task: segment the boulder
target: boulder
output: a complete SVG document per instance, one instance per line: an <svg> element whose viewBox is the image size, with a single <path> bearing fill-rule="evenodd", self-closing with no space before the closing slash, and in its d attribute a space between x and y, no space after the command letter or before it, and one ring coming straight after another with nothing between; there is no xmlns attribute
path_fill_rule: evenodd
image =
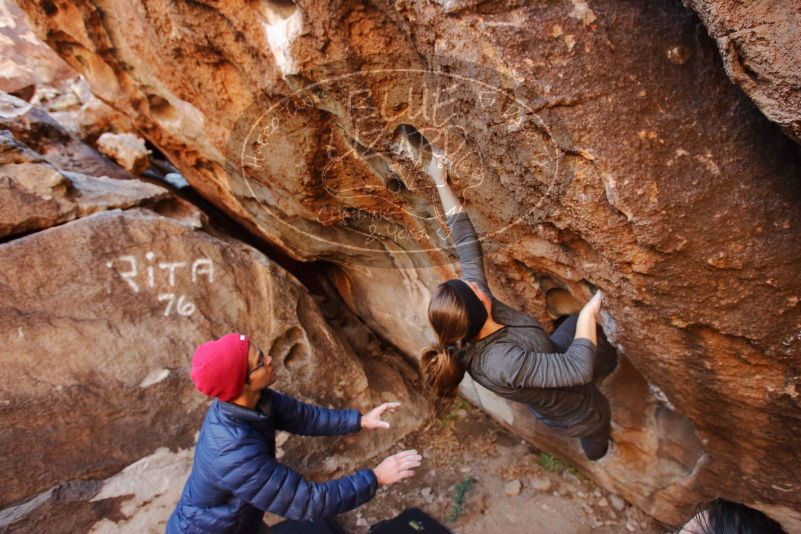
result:
<svg viewBox="0 0 801 534"><path fill-rule="evenodd" d="M777 124L794 140L801 143L801 36L797 30L801 25L801 3L796 0L781 2L758 0L746 2L731 2L723 0L683 0L684 4L696 12L705 25L709 34L716 42L727 74L754 102L769 119Z"/></svg>
<svg viewBox="0 0 801 534"><path fill-rule="evenodd" d="M142 174L150 165L149 157L150 152L146 147L143 139L131 133L124 133L120 134L111 132L106 132L99 136L97 140L97 147L102 153L118 163L122 167L128 171L136 175Z"/></svg>
<svg viewBox="0 0 801 534"><path fill-rule="evenodd" d="M653 2L608 0L529 3L517 1L377 2L372 3L315 1L204 4L157 2L146 7L112 2L101 7L71 1L49 4L21 0L38 34L87 79L95 93L131 118L139 132L171 160L196 191L255 234L296 260L334 264L330 275L348 308L411 359L432 337L425 317L430 291L444 278L458 275L434 191L408 155L401 133L418 132L443 149L452 162L451 181L482 235L491 287L499 298L552 326L552 317L600 287L607 295L602 325L618 352L619 366L602 386L612 401L614 448L605 460L587 463L573 442L557 439L536 425L524 407L503 401L465 381L464 394L527 440L572 461L602 485L669 525L683 524L700 502L719 495L760 509L801 532L801 487L789 466L801 464L801 205L801 153L727 77L716 45L694 13L676 0Z"/></svg>
<svg viewBox="0 0 801 534"><path fill-rule="evenodd" d="M91 146L95 146L99 137L105 133L135 133L135 129L128 117L116 111L94 95L83 77L77 77L64 84L51 100L40 102L53 119L63 126L73 135Z"/></svg>
<svg viewBox="0 0 801 534"><path fill-rule="evenodd" d="M38 38L27 23L25 15L13 0L0 0L0 82L0 91L14 93L26 100L33 98L38 87L52 85L75 76L76 72L54 51Z"/></svg>
<svg viewBox="0 0 801 534"><path fill-rule="evenodd" d="M21 121L27 125L23 130L35 129L39 135L69 138L65 130L51 120L42 112L6 93L0 93L0 104L5 112L0 117L0 178L0 238L19 235L43 229L94 213L119 208L123 209L149 203L154 204L170 196L166 190L155 185L135 180L118 168L114 168L105 160L82 144L87 159L94 159L95 166L62 164L60 169L47 161L44 156L24 144L25 135L18 126ZM100 171L113 168L116 179L104 175L89 175L79 170ZM118 179L126 176L129 180Z"/></svg>
<svg viewBox="0 0 801 534"><path fill-rule="evenodd" d="M52 49L34 34L24 14L13 0L0 0L0 73L0 90L42 107L72 134L92 145L100 135L106 132L134 132L130 120L93 95L85 80Z"/></svg>
<svg viewBox="0 0 801 534"><path fill-rule="evenodd" d="M60 171L99 177L103 176L123 180L132 180L134 176L73 135L40 107L26 102L11 95L0 92L0 128L5 131L5 139L12 139L22 150L12 149L13 155L7 155L11 160L24 162L33 158L46 162Z"/></svg>

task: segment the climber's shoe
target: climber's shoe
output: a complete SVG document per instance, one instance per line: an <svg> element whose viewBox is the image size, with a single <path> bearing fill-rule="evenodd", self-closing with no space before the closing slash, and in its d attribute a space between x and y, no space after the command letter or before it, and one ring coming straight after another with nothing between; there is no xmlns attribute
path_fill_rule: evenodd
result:
<svg viewBox="0 0 801 534"><path fill-rule="evenodd" d="M609 449L609 439L603 440L598 440L592 437L582 437L579 438L582 450L587 458L592 461L598 461L606 455Z"/></svg>
<svg viewBox="0 0 801 534"><path fill-rule="evenodd" d="M585 455L589 460L594 461L599 460L605 456L609 450L610 442L611 427L608 424L605 428L590 435L581 437L579 439L581 447Z"/></svg>

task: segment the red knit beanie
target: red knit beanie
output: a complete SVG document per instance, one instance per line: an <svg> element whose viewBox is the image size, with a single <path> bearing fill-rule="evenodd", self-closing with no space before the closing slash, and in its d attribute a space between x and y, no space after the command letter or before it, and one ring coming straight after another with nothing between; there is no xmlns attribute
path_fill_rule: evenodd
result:
<svg viewBox="0 0 801 534"><path fill-rule="evenodd" d="M230 333L216 340L207 342L198 346L192 359L192 368L191 377L198 390L208 396L216 397L226 402L235 399L242 393L248 368L248 361L249 341L247 336L237 333Z"/></svg>

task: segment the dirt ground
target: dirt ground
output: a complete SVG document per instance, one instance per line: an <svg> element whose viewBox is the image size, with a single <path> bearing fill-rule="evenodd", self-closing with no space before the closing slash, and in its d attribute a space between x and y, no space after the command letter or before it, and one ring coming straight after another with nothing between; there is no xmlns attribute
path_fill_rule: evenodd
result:
<svg viewBox="0 0 801 534"><path fill-rule="evenodd" d="M378 491L376 498L366 505L339 517L340 524L350 533L367 533L369 525L393 517L406 508L414 506L421 508L457 534L561 534L584 533L613 534L630 532L660 534L671 532L617 496L604 491L562 460L539 451L508 432L482 412L460 399L450 414L398 445L397 450L415 448L423 454L423 465L413 478Z"/></svg>

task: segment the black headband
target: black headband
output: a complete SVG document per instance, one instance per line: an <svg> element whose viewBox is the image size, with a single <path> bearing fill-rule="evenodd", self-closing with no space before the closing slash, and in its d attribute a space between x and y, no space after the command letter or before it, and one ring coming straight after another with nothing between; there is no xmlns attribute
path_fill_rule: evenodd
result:
<svg viewBox="0 0 801 534"><path fill-rule="evenodd" d="M442 284L450 287L455 290L460 299L464 305L468 318L468 331L465 339L470 340L477 335L486 321L488 316L485 306L477 296L469 285L460 279L452 279Z"/></svg>

